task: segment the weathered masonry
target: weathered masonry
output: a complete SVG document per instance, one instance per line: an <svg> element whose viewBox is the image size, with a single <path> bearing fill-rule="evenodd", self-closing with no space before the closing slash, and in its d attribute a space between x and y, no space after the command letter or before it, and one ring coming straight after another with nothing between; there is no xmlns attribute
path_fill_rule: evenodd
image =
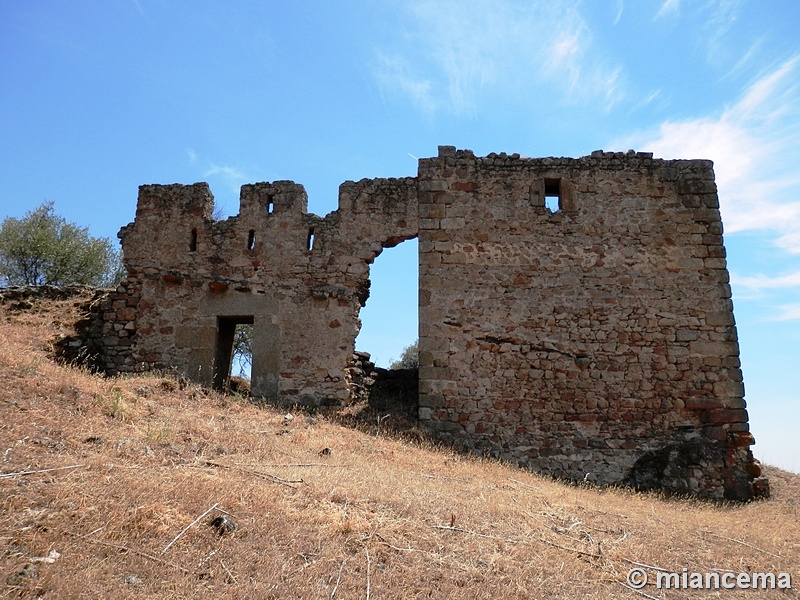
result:
<svg viewBox="0 0 800 600"><path fill-rule="evenodd" d="M746 499L768 493L749 448L751 444L712 162L703 160L658 160L648 153L593 153L588 157L535 159L503 154L481 157L444 145L437 157L420 160L417 178L348 181L340 187L338 209L324 218L308 213L305 189L290 180L242 186L240 214L223 221L212 220L213 199L206 184L141 186L135 221L120 231L128 277L117 291L100 300L85 337L97 363L109 373L165 368L207 385L222 386L230 370L231 341L237 324L254 324L252 393L277 403L340 404L351 399L350 369L361 310L369 294L369 266L382 249L419 236L420 422L449 443L512 461L553 476L718 498Z"/></svg>

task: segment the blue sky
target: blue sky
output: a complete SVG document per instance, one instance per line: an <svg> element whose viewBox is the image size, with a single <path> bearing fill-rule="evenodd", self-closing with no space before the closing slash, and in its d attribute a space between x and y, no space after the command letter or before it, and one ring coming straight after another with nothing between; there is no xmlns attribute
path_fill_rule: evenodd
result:
<svg viewBox="0 0 800 600"><path fill-rule="evenodd" d="M435 156L438 145L453 145L483 154L500 151L531 156L582 156L596 149L651 151L663 158L713 158L721 201L755 452L763 461L800 472L800 401L800 36L800 2L727 0L552 0L529 2L507 0L234 2L145 0L0 0L0 217L19 216L48 199L68 219L110 238L134 216L138 184L207 181L229 215L238 212L238 188L242 183L290 178L307 186L310 210L322 216L336 208L338 184L348 179L415 175L417 157ZM416 246L408 241L378 257L373 269L373 294L362 314L365 325L357 344L385 365L416 338Z"/></svg>

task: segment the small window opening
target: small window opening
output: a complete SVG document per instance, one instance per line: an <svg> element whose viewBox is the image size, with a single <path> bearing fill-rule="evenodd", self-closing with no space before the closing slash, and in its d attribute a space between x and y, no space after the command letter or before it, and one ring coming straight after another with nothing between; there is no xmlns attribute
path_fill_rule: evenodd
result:
<svg viewBox="0 0 800 600"><path fill-rule="evenodd" d="M273 214L274 210L274 195L269 194L267 198L267 213L269 214Z"/></svg>
<svg viewBox="0 0 800 600"><path fill-rule="evenodd" d="M189 246L189 251L194 253L197 249L197 229L195 228L191 230Z"/></svg>
<svg viewBox="0 0 800 600"><path fill-rule="evenodd" d="M545 197L544 199L546 208L554 213L559 211L562 207L561 183L561 179L545 179Z"/></svg>
<svg viewBox="0 0 800 600"><path fill-rule="evenodd" d="M254 248L256 239L255 232L253 229L249 230L249 231L247 243L247 249L249 250L253 250Z"/></svg>
<svg viewBox="0 0 800 600"><path fill-rule="evenodd" d="M315 228L311 227L308 232L307 245L307 250L311 251L313 249L315 233Z"/></svg>

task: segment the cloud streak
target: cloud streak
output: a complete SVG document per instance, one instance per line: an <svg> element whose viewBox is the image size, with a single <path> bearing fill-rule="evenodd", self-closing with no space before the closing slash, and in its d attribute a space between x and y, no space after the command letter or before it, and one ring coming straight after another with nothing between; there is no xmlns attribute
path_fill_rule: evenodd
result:
<svg viewBox="0 0 800 600"><path fill-rule="evenodd" d="M490 87L493 94L511 98L543 97L556 94L573 105L596 101L608 110L625 96L622 69L600 58L587 23L580 13L578 3L570 0L549 3L523 4L499 0L448 0L437 3L418 1L405 4L405 21L397 29L406 33L375 50L374 75L384 94L405 96L419 110L430 115L442 111L458 115L470 115L476 113L483 92Z"/></svg>
<svg viewBox="0 0 800 600"><path fill-rule="evenodd" d="M800 320L800 303L794 304L780 306L778 315L772 320L776 321L781 321Z"/></svg>
<svg viewBox="0 0 800 600"><path fill-rule="evenodd" d="M780 289L796 287L800 287L800 271L791 274L774 277L764 275L746 276L731 275L731 283L735 285L758 291L768 289Z"/></svg>
<svg viewBox="0 0 800 600"><path fill-rule="evenodd" d="M726 55L726 45L724 40L730 29L738 19L740 10L741 0L709 0L701 9L711 12L706 24L707 38L707 58L713 64L719 62L720 58Z"/></svg>
<svg viewBox="0 0 800 600"><path fill-rule="evenodd" d="M248 182L248 178L243 171L235 167L217 165L212 163L208 169L202 174L203 178L209 180L218 179L227 190L228 194L238 197L242 183ZM220 209L221 213L228 214L228 210L224 201L215 198L216 205ZM212 190L214 186L212 183Z"/></svg>
<svg viewBox="0 0 800 600"><path fill-rule="evenodd" d="M624 0L617 0L617 3L615 19L613 21L613 25L617 25L621 19L624 9Z"/></svg>
<svg viewBox="0 0 800 600"><path fill-rule="evenodd" d="M722 211L727 233L758 230L773 232L777 246L790 253L800 254L800 176L795 165L800 164L800 89L796 83L800 64L800 55L784 62L752 83L735 102L717 114L681 121L663 122L657 130L636 134L618 143L614 147L632 147L650 150L665 158L710 158L714 161Z"/></svg>
<svg viewBox="0 0 800 600"><path fill-rule="evenodd" d="M245 178L244 173L240 170L234 167L226 166L220 166L212 164L210 168L203 173L203 177L210 177L219 176L229 181L243 181Z"/></svg>
<svg viewBox="0 0 800 600"><path fill-rule="evenodd" d="M655 17L656 20L673 16L679 15L680 9L680 0L665 0L662 5Z"/></svg>

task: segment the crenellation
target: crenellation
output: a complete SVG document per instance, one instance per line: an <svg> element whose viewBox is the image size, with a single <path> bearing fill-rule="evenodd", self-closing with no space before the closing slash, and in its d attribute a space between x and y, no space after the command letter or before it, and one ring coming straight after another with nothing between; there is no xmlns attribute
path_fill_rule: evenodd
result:
<svg viewBox="0 0 800 600"><path fill-rule="evenodd" d="M352 360L360 308L369 300L369 267L383 249L419 237L419 419L422 426L453 445L513 462L556 477L719 498L748 499L767 490L752 452L717 193L711 160L658 160L649 152L595 152L580 158L528 158L504 152L477 158L473 152L440 145L437 157L420 159L417 177L365 179L340 184L338 209L323 217L308 213L305 188L289 180L243 185L238 216L213 221L213 197L206 184L141 186L135 221L120 230L128 278L112 296L97 300L83 340L98 365L111 374L163 368L207 385L223 386L230 361L229 339L237 322L254 324L252 393L276 404L334 405L348 402L359 393Z"/></svg>

